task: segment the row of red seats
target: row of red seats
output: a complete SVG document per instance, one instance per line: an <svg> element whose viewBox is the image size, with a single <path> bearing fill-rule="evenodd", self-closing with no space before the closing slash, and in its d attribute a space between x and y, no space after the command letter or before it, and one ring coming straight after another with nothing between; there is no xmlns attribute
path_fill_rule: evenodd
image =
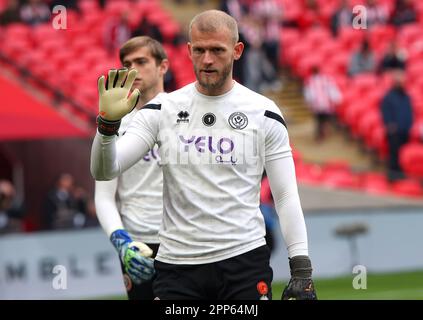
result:
<svg viewBox="0 0 423 320"><path fill-rule="evenodd" d="M92 0L82 0L79 4L81 11L81 15L69 9L67 15L67 30L56 30L49 24L40 25L34 28L21 24L10 25L0 33L0 50L7 56L11 58L19 65L38 77L44 80L52 87L60 90L80 104L86 106L87 110L94 114L97 112L97 79L99 75L104 74L111 68L118 68L120 63L116 54L111 56L105 49L103 43L104 26L108 19L119 16L123 11L131 9L132 19L148 18L149 22L157 25L163 34L165 39L174 37L179 30L179 26L166 11L162 9L158 1L142 1L138 2L126 1L108 1L104 10L99 9L98 1ZM182 86L194 80L193 70L185 68L189 61L186 48L180 48L166 45L171 64L171 68L175 76L177 85ZM134 20L134 25L138 22Z"/></svg>
<svg viewBox="0 0 423 320"><path fill-rule="evenodd" d="M354 172L347 163L339 162L332 162L322 165L310 164L296 161L296 172L299 183L316 186L323 186L336 189L346 189L355 190L377 195L391 195L411 197L423 197L423 188L421 182L415 178L410 178L403 180L390 183L384 174L373 172Z"/></svg>
<svg viewBox="0 0 423 320"><path fill-rule="evenodd" d="M316 3L317 10L312 9L306 5L306 1L277 0L282 5L283 9L285 23L295 24L302 29L304 29L317 24L327 28L330 26L331 18L335 12L340 6L342 2L341 0L317 0ZM381 5L387 13L388 17L393 14L395 7L395 0L378 0L376 5ZM423 21L423 6L422 1L414 0L413 4L420 21ZM349 0L348 2L351 9L359 5L363 6L368 3L364 0Z"/></svg>

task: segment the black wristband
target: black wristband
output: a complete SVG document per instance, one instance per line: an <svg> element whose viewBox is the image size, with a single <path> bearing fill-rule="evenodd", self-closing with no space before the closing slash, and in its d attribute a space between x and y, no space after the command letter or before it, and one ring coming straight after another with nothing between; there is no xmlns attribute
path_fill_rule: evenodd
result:
<svg viewBox="0 0 423 320"><path fill-rule="evenodd" d="M289 259L289 263L291 272L291 276L294 278L302 278L304 279L311 278L312 274L312 269L311 262L308 256L296 256L292 258Z"/></svg>
<svg viewBox="0 0 423 320"><path fill-rule="evenodd" d="M102 116L97 116L97 124L99 133L108 136L117 135L121 122L121 120L113 121L106 120L101 117Z"/></svg>

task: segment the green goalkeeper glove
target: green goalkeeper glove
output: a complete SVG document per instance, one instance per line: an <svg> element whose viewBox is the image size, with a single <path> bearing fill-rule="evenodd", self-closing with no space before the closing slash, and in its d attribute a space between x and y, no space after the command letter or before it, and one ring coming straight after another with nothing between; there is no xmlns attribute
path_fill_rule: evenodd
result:
<svg viewBox="0 0 423 320"><path fill-rule="evenodd" d="M137 70L133 69L129 71L125 68L117 70L115 69L109 70L107 79L106 81L104 75L99 78L98 82L99 104L99 116L97 117L98 131L102 134L110 136L116 134L119 128L121 120L124 116L132 111L138 103L140 93L138 89L134 90L128 98L129 93L137 74Z"/></svg>
<svg viewBox="0 0 423 320"><path fill-rule="evenodd" d="M117 250L121 261L124 267L124 270L135 284L139 284L146 281L151 280L155 273L154 266L154 259L149 258L153 252L148 246L140 242L133 242L127 231L121 229L113 232L110 237L111 241Z"/></svg>
<svg viewBox="0 0 423 320"><path fill-rule="evenodd" d="M296 256L289 259L290 268L291 272L291 278L288 284L284 290L282 296L281 300L317 300L316 291L315 293L314 284L311 277L312 275L312 269L311 262L308 256Z"/></svg>

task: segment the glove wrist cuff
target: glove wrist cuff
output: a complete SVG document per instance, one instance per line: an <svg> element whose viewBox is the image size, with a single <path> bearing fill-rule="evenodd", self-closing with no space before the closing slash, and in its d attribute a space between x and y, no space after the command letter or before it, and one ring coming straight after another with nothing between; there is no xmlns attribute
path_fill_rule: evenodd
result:
<svg viewBox="0 0 423 320"><path fill-rule="evenodd" d="M294 257L289 259L289 263L292 277L295 278L307 279L312 277L312 267L311 262L308 256L296 256Z"/></svg>
<svg viewBox="0 0 423 320"><path fill-rule="evenodd" d="M132 242L132 240L127 231L122 229L118 229L111 234L110 239L110 240L119 253L120 255L122 248L126 245L127 245Z"/></svg>
<svg viewBox="0 0 423 320"><path fill-rule="evenodd" d="M99 133L104 135L106 136L110 136L117 135L121 122L121 120L112 121L104 119L99 115L96 120L97 120L97 125Z"/></svg>

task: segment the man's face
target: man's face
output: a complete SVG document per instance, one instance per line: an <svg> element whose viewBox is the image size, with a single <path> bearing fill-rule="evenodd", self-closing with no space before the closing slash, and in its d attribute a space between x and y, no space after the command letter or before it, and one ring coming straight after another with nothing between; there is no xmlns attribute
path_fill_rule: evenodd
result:
<svg viewBox="0 0 423 320"><path fill-rule="evenodd" d="M192 61L196 77L199 84L206 92L217 92L232 81L232 73L233 61L239 59L242 53L243 43L234 43L230 32L225 27L215 32L200 32L194 25L191 32L191 41L188 45L190 57Z"/></svg>
<svg viewBox="0 0 423 320"><path fill-rule="evenodd" d="M147 47L142 47L134 51L124 57L122 62L124 67L131 69L133 68L139 71L131 89L131 91L137 88L143 93L155 88L160 85L163 76L166 71L164 66L161 64L157 66L156 61L152 55Z"/></svg>

